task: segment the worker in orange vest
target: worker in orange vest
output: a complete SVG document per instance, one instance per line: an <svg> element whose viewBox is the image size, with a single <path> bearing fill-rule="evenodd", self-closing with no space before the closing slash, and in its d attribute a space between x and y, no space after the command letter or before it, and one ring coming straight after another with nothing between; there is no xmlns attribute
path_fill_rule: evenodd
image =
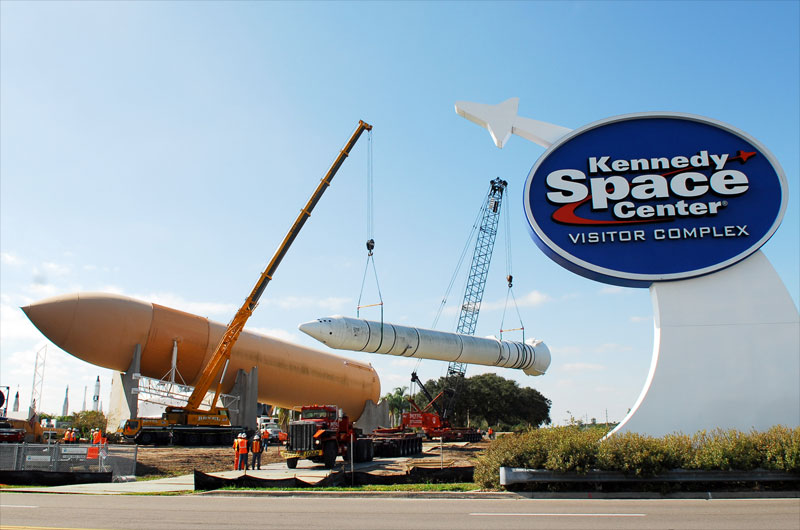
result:
<svg viewBox="0 0 800 530"><path fill-rule="evenodd" d="M102 434L100 430L101 429L93 429L92 432L92 441L91 443L95 445L100 445L102 441Z"/></svg>
<svg viewBox="0 0 800 530"><path fill-rule="evenodd" d="M238 470L238 462L239 458L238 451L238 441L240 437L240 435L236 435L238 436L233 440L233 446L232 446L234 453L234 470Z"/></svg>
<svg viewBox="0 0 800 530"><path fill-rule="evenodd" d="M495 438L494 431L492 427L489 427L488 430L488 436L490 440L494 440Z"/></svg>
<svg viewBox="0 0 800 530"><path fill-rule="evenodd" d="M251 446L252 458L251 469L261 469L261 458L264 448L263 444L259 435L257 433L252 440Z"/></svg>
<svg viewBox="0 0 800 530"><path fill-rule="evenodd" d="M92 447L87 448L87 459L97 459L99 454L99 446L98 448L100 442L99 431L98 429L92 429L91 432L92 441L91 439Z"/></svg>
<svg viewBox="0 0 800 530"><path fill-rule="evenodd" d="M62 443L66 444L69 443L70 433L70 429L66 429L64 433L64 435L62 439Z"/></svg>
<svg viewBox="0 0 800 530"><path fill-rule="evenodd" d="M246 470L248 466L248 441L246 435L243 433L241 433L238 438L236 446L237 446L238 459L237 470Z"/></svg>

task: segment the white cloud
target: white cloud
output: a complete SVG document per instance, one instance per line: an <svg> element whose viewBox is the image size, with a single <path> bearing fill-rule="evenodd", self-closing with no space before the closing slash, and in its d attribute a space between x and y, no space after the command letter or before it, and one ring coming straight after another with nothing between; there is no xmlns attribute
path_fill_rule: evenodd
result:
<svg viewBox="0 0 800 530"><path fill-rule="evenodd" d="M554 356L562 356L578 355L585 351L584 349L576 346L548 346Z"/></svg>
<svg viewBox="0 0 800 530"><path fill-rule="evenodd" d="M412 367L416 365L420 360L416 358L397 357L390 360L390 365L394 367Z"/></svg>
<svg viewBox="0 0 800 530"><path fill-rule="evenodd" d="M52 262L44 262L42 265L42 269L48 273L57 276L64 276L70 274L70 268L64 265L59 264Z"/></svg>
<svg viewBox="0 0 800 530"><path fill-rule="evenodd" d="M553 300L550 296L544 293L534 290L521 297L516 299L517 307L535 307ZM481 303L480 310L485 311L501 310L506 307L506 299L492 301L485 301ZM460 310L460 306L449 306L442 311L443 315L456 315ZM513 306L513 301L509 298L508 303L509 307Z"/></svg>
<svg viewBox="0 0 800 530"><path fill-rule="evenodd" d="M293 333L286 330L275 328L269 328L257 327L249 328L248 326L247 330L265 335L288 342L295 343L299 343L298 337Z"/></svg>
<svg viewBox="0 0 800 530"><path fill-rule="evenodd" d="M603 343L605 344L594 345L589 347L575 346L549 346L554 357L577 356L591 354L602 354L627 351L633 351L630 346L613 343Z"/></svg>
<svg viewBox="0 0 800 530"><path fill-rule="evenodd" d="M324 297L326 298L289 296L289 297L267 299L264 303L271 306L276 306L285 309L313 308L333 312L339 312L348 305L353 303L351 298L339 297Z"/></svg>
<svg viewBox="0 0 800 530"><path fill-rule="evenodd" d="M82 409L84 388L88 389L87 405L91 406L91 396L97 375L101 376L101 398L104 410L108 410L111 371L90 364L73 357L44 340L32 347L15 351L4 355L2 368L3 380L19 383L20 405L20 412L26 412L30 404L32 378L38 352L46 345L44 372L42 380L42 396L40 410L44 412L60 414L64 400L65 390L69 385L69 413ZM11 389L12 396L16 393L17 389L15 385Z"/></svg>
<svg viewBox="0 0 800 530"><path fill-rule="evenodd" d="M389 373L389 374L384 373L380 374L381 388L381 392L384 394L391 392L395 387L409 387L409 377L404 374Z"/></svg>
<svg viewBox="0 0 800 530"><path fill-rule="evenodd" d="M0 306L0 340L4 341L11 340L38 340L42 338L42 335L28 319L20 308L4 301Z"/></svg>
<svg viewBox="0 0 800 530"><path fill-rule="evenodd" d="M599 345L591 350L589 350L593 353L600 353L600 354L612 352L631 351L633 350L630 346L614 343L605 343Z"/></svg>
<svg viewBox="0 0 800 530"><path fill-rule="evenodd" d="M564 364L561 368L562 371L567 372L591 372L604 370L607 368L604 366L599 364L589 363L584 363L578 362L576 363L570 363Z"/></svg>
<svg viewBox="0 0 800 530"><path fill-rule="evenodd" d="M25 261L12 253L6 252L2 252L0 255L0 263L8 265L17 266L25 264Z"/></svg>
<svg viewBox="0 0 800 530"><path fill-rule="evenodd" d="M116 289L111 285L108 292L123 295L172 308L206 317L217 316L224 316L227 321L240 307L231 304L212 302L193 301L187 300L180 296L172 293L165 292L151 293L142 295L138 294L127 295L120 289Z"/></svg>
<svg viewBox="0 0 800 530"><path fill-rule="evenodd" d="M46 283L46 279L42 278L40 284L37 280L35 283L29 284L28 289L29 293L33 295L37 300L43 298L51 297L61 293L64 290L50 283Z"/></svg>

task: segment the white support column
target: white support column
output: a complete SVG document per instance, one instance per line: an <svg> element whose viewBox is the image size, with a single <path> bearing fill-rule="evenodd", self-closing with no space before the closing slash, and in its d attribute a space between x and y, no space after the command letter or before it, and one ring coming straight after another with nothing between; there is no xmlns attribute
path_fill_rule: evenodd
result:
<svg viewBox="0 0 800 530"><path fill-rule="evenodd" d="M657 436L677 431L690 434L702 429L731 428L747 431L752 429L763 430L778 424L794 427L800 425L800 317L792 299L773 267L760 250L750 257L731 267L707 276L681 281L654 283L651 287L655 321L654 348L649 375L640 396L630 412L612 433L631 431Z"/></svg>
<svg viewBox="0 0 800 530"><path fill-rule="evenodd" d="M138 416L138 404L141 357L141 344L136 344L130 366L126 372L115 372L112 378L108 420L108 429L113 431L125 420Z"/></svg>

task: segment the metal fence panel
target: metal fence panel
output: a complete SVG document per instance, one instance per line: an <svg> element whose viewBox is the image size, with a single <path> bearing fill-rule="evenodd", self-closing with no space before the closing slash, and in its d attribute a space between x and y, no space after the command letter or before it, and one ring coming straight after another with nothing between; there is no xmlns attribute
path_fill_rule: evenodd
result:
<svg viewBox="0 0 800 530"><path fill-rule="evenodd" d="M87 444L24 444L0 444L0 470L22 471L26 470L72 472L112 472L113 480L118 481L135 475L137 452L137 445L110 445L102 446Z"/></svg>

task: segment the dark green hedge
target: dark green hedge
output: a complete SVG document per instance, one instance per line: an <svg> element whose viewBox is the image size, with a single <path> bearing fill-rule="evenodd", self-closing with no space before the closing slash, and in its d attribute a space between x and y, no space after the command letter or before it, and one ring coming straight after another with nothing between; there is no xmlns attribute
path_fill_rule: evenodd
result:
<svg viewBox="0 0 800 530"><path fill-rule="evenodd" d="M498 438L478 460L475 469L475 481L483 488L499 488L499 468L504 466L557 471L585 472L592 469L619 471L638 476L651 476L670 469L723 470L751 470L755 469L800 471L800 428L791 429L781 426L774 427L765 432L744 433L736 430L701 431L692 436L681 434L672 434L659 438L632 433L617 434L603 441L604 431L596 429L580 429L574 426L533 429L519 434L511 434Z"/></svg>

